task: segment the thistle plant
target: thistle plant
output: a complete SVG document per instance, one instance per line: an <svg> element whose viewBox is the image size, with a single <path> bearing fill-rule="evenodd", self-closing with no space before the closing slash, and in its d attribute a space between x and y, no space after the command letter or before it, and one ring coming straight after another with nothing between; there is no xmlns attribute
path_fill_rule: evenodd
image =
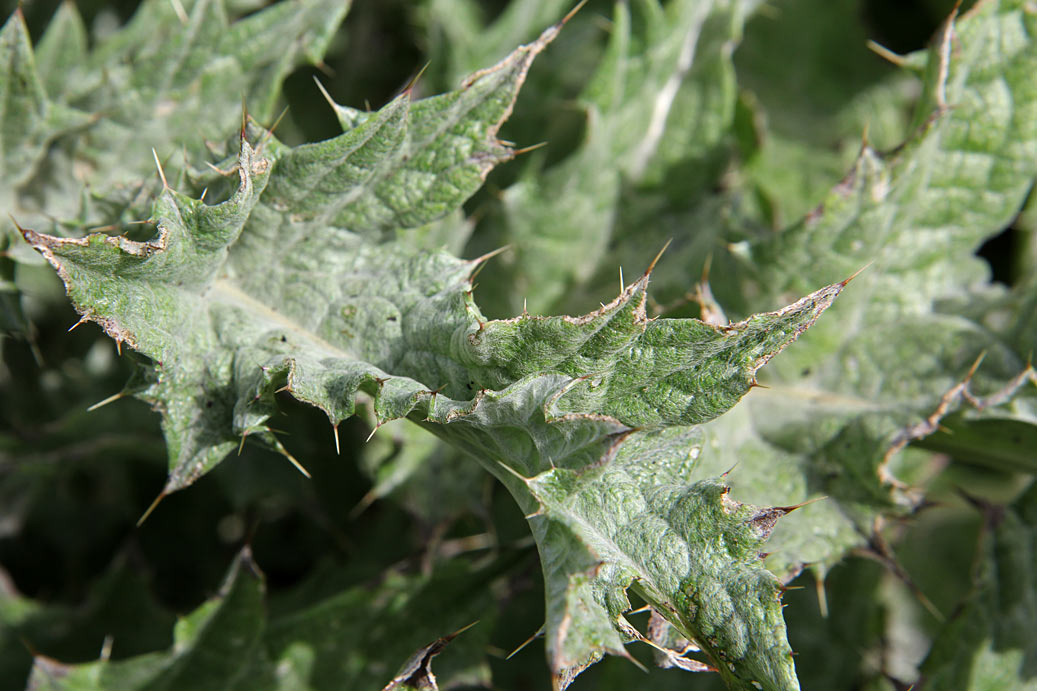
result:
<svg viewBox="0 0 1037 691"><path fill-rule="evenodd" d="M346 9L342 3L282 2L234 21L222 1L145 2L127 26L92 47L72 5L63 5L34 49L19 11L3 27L2 200L14 219L3 266L7 329L31 335L32 276L56 273L84 331L101 340L104 377L133 374L92 413L126 430L117 407L160 424L163 446L104 441L130 464L165 459L165 480L124 531L142 541L164 513L175 526L189 496L220 476L229 514L218 525L237 551L215 595L184 610L175 625L140 585L159 644L125 648L109 627L100 657L66 657L31 640L61 617L9 587L1 596L0 639L26 638L33 653L0 666L35 688L450 688L524 685L520 672L487 658L540 633L548 664L533 683L558 689L630 687L629 670L654 661L653 684L742 689L889 688L890 679L938 688L1032 688L1037 682L1034 492L1037 302L1033 252L1020 258L1008 285L994 283L975 249L1017 218L1037 177L1037 12L1024 0L988 0L949 15L925 51L900 57L877 47L899 70L846 102L838 115L855 126L876 122L865 139L812 142L768 109L767 61L752 53L752 23L764 9L752 0L642 0L573 9L554 1L511 4L488 26L474 2L429 0L413 11L431 53L430 68L377 110L330 103L342 134L294 146L275 126L280 83L299 61L320 62ZM926 586L942 566L910 564L897 553L937 503L953 501L979 538L973 569L962 567L954 614ZM0 453L6 497L39 494L89 423L79 407L53 423L52 445L32 439L20 414ZM267 583L263 531L325 490L313 522L338 545L291 588ZM815 636L840 619L861 624L828 655L853 659L835 671L793 653L798 633L782 612L794 579L816 582ZM821 177L849 165L828 191L789 191L781 166L800 157ZM505 142L501 130L531 131L557 129L562 151ZM501 608L541 600L543 623L518 632ZM549 124L522 108L529 94L576 117ZM855 599L827 579L843 569L863 582ZM83 396L91 380L67 367L59 387ZM891 651L888 638L907 629L922 652ZM495 512L519 509L533 541ZM23 523L34 502L23 500L4 519ZM337 489L325 482L345 465L355 474ZM419 539L385 541L403 522ZM1 380L10 391L20 375L8 364ZM578 675L610 656L606 673ZM877 667L859 650L881 650ZM109 578L133 571L117 562Z"/></svg>

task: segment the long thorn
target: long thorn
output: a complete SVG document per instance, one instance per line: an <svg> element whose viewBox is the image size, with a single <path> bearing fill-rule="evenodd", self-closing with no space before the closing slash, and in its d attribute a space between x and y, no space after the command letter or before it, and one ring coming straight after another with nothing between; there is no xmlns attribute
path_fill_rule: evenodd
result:
<svg viewBox="0 0 1037 691"><path fill-rule="evenodd" d="M88 407L86 412L91 412L100 408L121 398L125 395L126 392L120 391Z"/></svg>
<svg viewBox="0 0 1037 691"><path fill-rule="evenodd" d="M506 656L505 660L508 660L518 653L531 643L535 639L544 634L545 630L544 624L542 626L510 653Z"/></svg>
<svg viewBox="0 0 1037 691"><path fill-rule="evenodd" d="M169 0L179 21L186 26L189 22L189 18L180 0Z"/></svg>
<svg viewBox="0 0 1037 691"><path fill-rule="evenodd" d="M273 135L276 130L289 110L289 106L286 106L271 126L263 135L257 145L255 150L258 154Z"/></svg>
<svg viewBox="0 0 1037 691"><path fill-rule="evenodd" d="M152 151L155 163L164 189L170 189L163 169L154 147L152 147Z"/></svg>
<svg viewBox="0 0 1037 691"><path fill-rule="evenodd" d="M351 520L355 519L376 501L379 497L374 488L371 488L349 512L348 517Z"/></svg>
<svg viewBox="0 0 1037 691"><path fill-rule="evenodd" d="M312 476L306 468L292 455L282 448L281 451L283 455L285 455L289 462L303 475L308 479L312 479Z"/></svg>
<svg viewBox="0 0 1037 691"><path fill-rule="evenodd" d="M247 132L247 125L249 117L247 106L246 95L243 91L241 95L242 101L242 114L241 125L239 135L239 141L245 141Z"/></svg>
<svg viewBox="0 0 1037 691"><path fill-rule="evenodd" d="M559 23L559 25L563 25L567 23L575 14L581 10L588 0L582 0L563 17Z"/></svg>
<svg viewBox="0 0 1037 691"><path fill-rule="evenodd" d="M987 351L984 349L978 356L972 365L963 382L969 382L972 378L978 369L985 358Z"/></svg>
<svg viewBox="0 0 1037 691"><path fill-rule="evenodd" d="M839 283L843 288L847 285L868 268L874 263L874 259L860 268L848 277Z"/></svg>
<svg viewBox="0 0 1037 691"><path fill-rule="evenodd" d="M898 67L903 68L907 66L907 62L904 57L881 45L873 40L866 41L866 47L880 57Z"/></svg>
<svg viewBox="0 0 1037 691"><path fill-rule="evenodd" d="M501 254L507 250L511 249L511 245L505 245L472 259L467 261L468 264L473 265L479 265L484 263L490 259Z"/></svg>
<svg viewBox="0 0 1037 691"><path fill-rule="evenodd" d="M822 618L827 619L829 614L825 585L825 581L823 576L815 577L816 590L819 609Z"/></svg>
<svg viewBox="0 0 1037 691"><path fill-rule="evenodd" d="M139 528L155 509L161 501L167 495L167 491L163 489L138 520L136 526Z"/></svg>
<svg viewBox="0 0 1037 691"><path fill-rule="evenodd" d="M238 164L236 163L228 170L224 170L218 167L210 162L206 161L205 164L211 169L222 176L227 177L232 175L237 172L238 168Z"/></svg>
<svg viewBox="0 0 1037 691"><path fill-rule="evenodd" d="M338 108L338 104L334 101L318 77L314 74L313 79L321 93L329 105L337 112Z"/></svg>
<svg viewBox="0 0 1037 691"><path fill-rule="evenodd" d="M429 66L431 62L426 62L409 82L401 92L409 96Z"/></svg>
<svg viewBox="0 0 1037 691"><path fill-rule="evenodd" d="M336 455L340 455L340 445L338 425L337 423L332 426L335 445Z"/></svg>
<svg viewBox="0 0 1037 691"><path fill-rule="evenodd" d="M649 266L645 272L646 275L650 275L653 271L657 263L673 241L671 237L664 245L652 261Z"/></svg>
<svg viewBox="0 0 1037 691"><path fill-rule="evenodd" d="M548 142L544 141L536 144L518 149L515 149L511 152L513 157L515 157L526 154L544 147L547 146Z"/></svg>

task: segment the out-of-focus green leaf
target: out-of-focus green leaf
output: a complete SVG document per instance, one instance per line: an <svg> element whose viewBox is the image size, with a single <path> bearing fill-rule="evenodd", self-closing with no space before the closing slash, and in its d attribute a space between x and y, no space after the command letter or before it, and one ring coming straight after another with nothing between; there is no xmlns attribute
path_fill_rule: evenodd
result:
<svg viewBox="0 0 1037 691"><path fill-rule="evenodd" d="M664 7L654 0L616 4L607 50L578 101L586 117L584 138L577 149L554 167L529 166L520 181L504 192L499 216L490 218L495 233L513 249L501 259L509 273L508 294L501 301L511 313L525 305L534 313L546 312L568 289L589 279L604 256L617 221L624 187L665 179L677 194L687 198L709 184L733 116L735 87L730 48L739 39L746 14L756 3L737 0L718 2L673 1Z"/></svg>
<svg viewBox="0 0 1037 691"><path fill-rule="evenodd" d="M213 689L250 688L241 684L250 669L247 662L259 653L264 627L262 603L264 589L262 580L246 551L235 563L218 596L177 622L173 632L173 646L168 652L147 654L125 660L111 661L102 657L98 661L79 665L69 665L41 656L36 657L27 688L104 689L192 688Z"/></svg>
<svg viewBox="0 0 1037 691"><path fill-rule="evenodd" d="M268 617L264 600L264 578L247 549L238 556L217 596L180 619L173 630L173 645L169 650L127 658L70 665L37 656L28 688L97 689L211 688L216 689L300 689L379 688L392 677L394 668L439 632L442 638L452 638L451 633L483 618L474 628L457 636L445 655L436 660L437 675L446 686L485 685L489 679L484 653L493 624L491 585L513 566L518 553L507 552L478 570L458 561L443 563L429 576L389 573L375 588L353 587L287 614Z"/></svg>
<svg viewBox="0 0 1037 691"><path fill-rule="evenodd" d="M974 570L974 591L941 632L923 666L921 680L927 689L965 689L972 690L1015 689L1022 691L1037 688L1037 568L1037 484L1009 507L981 505L986 524Z"/></svg>
<svg viewBox="0 0 1037 691"><path fill-rule="evenodd" d="M34 653L84 660L94 658L105 650L120 657L135 655L169 644L173 615L158 605L145 580L132 567L130 561L123 556L118 558L94 584L83 606L74 608L66 605L46 604L31 600L16 592L4 573L0 576L0 677L13 688L29 676Z"/></svg>
<svg viewBox="0 0 1037 691"><path fill-rule="evenodd" d="M1027 355L984 325L940 308L945 300L963 301L983 290L984 266L971 254L982 240L999 231L1018 211L1037 171L1037 90L1030 76L1037 67L1037 18L1022 2L983 2L965 16L947 22L928 53L922 124L903 147L885 157L867 148L852 170L815 211L790 229L744 245L742 292L752 309L754 295L767 301L827 276L846 275L866 266L848 300L839 302L836 319L827 319L766 373L765 385L733 413L709 424L707 446L718 446L700 471L708 475L738 464L729 481L749 501L774 501L776 490L793 500L815 491L831 497L792 516L775 531L771 564L779 573L795 573L801 563L834 564L848 547L864 541L874 515L920 498L906 488L925 470L907 465L896 453L906 442L929 435L943 415L978 403L989 411L1011 405L1012 394L1032 397L1033 381ZM970 371L983 352L985 357L974 375Z"/></svg>

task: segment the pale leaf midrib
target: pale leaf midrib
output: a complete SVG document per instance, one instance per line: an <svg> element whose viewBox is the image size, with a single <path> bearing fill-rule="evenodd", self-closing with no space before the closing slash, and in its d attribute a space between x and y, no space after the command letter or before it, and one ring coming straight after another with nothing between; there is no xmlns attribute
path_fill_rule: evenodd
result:
<svg viewBox="0 0 1037 691"><path fill-rule="evenodd" d="M298 323L288 316L275 310L250 296L229 280L221 279L213 282L206 296L208 300L218 302L241 310L257 319L269 322L312 344L332 356L350 361L360 361L357 356L327 341L317 334Z"/></svg>

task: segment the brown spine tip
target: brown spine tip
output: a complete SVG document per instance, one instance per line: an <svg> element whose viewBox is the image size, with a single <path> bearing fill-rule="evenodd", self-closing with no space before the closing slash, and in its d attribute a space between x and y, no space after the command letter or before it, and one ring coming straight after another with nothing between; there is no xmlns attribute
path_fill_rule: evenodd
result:
<svg viewBox="0 0 1037 691"><path fill-rule="evenodd" d="M651 262L643 275L648 276L654 271L656 265L673 241L670 237Z"/></svg>
<svg viewBox="0 0 1037 691"><path fill-rule="evenodd" d="M560 20L556 26L560 27L565 25L569 21L585 6L588 0L580 0L580 2L574 7Z"/></svg>
<svg viewBox="0 0 1037 691"><path fill-rule="evenodd" d="M511 153L513 157L515 157L532 152L548 145L548 141L543 141L536 144L518 149L514 149Z"/></svg>
<svg viewBox="0 0 1037 691"><path fill-rule="evenodd" d="M246 139L247 127L249 116L245 92L242 94L241 124L239 134L239 142L244 142Z"/></svg>
<svg viewBox="0 0 1037 691"><path fill-rule="evenodd" d="M972 378L985 358L987 350L983 350L978 356L970 368L965 378L963 383L968 383Z"/></svg>
<svg viewBox="0 0 1037 691"><path fill-rule="evenodd" d="M136 527L140 527L151 514L168 493L166 489L163 489L146 510L136 523Z"/></svg>
<svg viewBox="0 0 1037 691"><path fill-rule="evenodd" d="M865 270L871 266L874 262L874 259L860 268L848 277L839 283L840 288L844 288L853 280Z"/></svg>

